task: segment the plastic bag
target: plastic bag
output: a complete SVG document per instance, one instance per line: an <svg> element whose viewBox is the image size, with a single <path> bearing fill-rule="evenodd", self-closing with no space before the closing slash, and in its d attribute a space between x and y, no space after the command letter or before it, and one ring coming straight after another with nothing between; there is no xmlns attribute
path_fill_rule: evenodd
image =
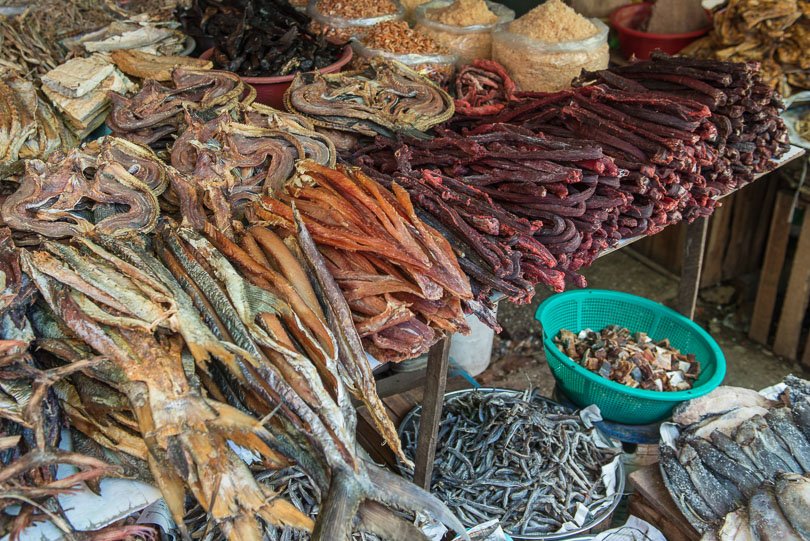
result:
<svg viewBox="0 0 810 541"><path fill-rule="evenodd" d="M355 53L353 64L360 68L363 64L363 59L373 57L381 57L399 62L441 86L446 86L454 75L457 56L452 54L400 54L368 47L356 39L352 44Z"/></svg>
<svg viewBox="0 0 810 541"><path fill-rule="evenodd" d="M322 33L327 37L346 42L352 38L361 38L363 33L367 28L384 22L402 20L405 13L405 9L398 0L390 0L396 7L396 12L373 17L353 19L343 18L322 13L318 9L317 5L319 0L309 0L307 7L307 13L312 19L311 28L315 31Z"/></svg>
<svg viewBox="0 0 810 541"><path fill-rule="evenodd" d="M492 32L497 29L501 29L515 18L515 12L505 6L486 0L487 7L498 17L497 23L467 26L457 26L444 24L430 17L437 11L453 5L454 0L433 0L418 7L415 14L416 29L427 35L439 44L444 46L458 57L458 61L460 65L471 63L475 58L486 59L492 58Z"/></svg>
<svg viewBox="0 0 810 541"><path fill-rule="evenodd" d="M583 69L593 71L607 68L609 60L609 50L607 39L609 30L607 26L597 19L589 19L599 29L596 35L583 40L552 43L540 41L524 35L511 32L504 28L497 30L493 33L492 58L506 68L521 90L553 92L569 88L573 80L578 77Z"/></svg>

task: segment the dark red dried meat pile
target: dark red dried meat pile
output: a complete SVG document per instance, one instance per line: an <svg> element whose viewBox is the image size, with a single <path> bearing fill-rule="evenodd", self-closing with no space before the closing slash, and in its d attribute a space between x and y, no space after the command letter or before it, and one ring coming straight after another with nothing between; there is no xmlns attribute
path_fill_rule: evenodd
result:
<svg viewBox="0 0 810 541"><path fill-rule="evenodd" d="M479 64L462 70L458 85L457 114L433 141L379 140L354 154L354 159L378 178L397 181L409 190L429 222L443 230L461 255L460 264L473 280L478 300L484 303L492 291L500 291L517 302L530 300L535 282L561 290L566 278L585 282L574 273L620 239L655 233L670 224L711 214L717 198L750 181L789 148L785 127L778 115L783 106L780 99L759 77L758 65L710 61L656 54L652 60L584 75L577 88L556 93L514 93L502 70ZM492 86L500 80L501 91Z"/></svg>

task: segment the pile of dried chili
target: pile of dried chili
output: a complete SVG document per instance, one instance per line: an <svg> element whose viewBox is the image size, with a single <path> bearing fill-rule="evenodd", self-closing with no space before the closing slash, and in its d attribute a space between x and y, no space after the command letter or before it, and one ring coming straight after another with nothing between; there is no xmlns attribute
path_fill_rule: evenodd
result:
<svg viewBox="0 0 810 541"><path fill-rule="evenodd" d="M293 8L287 0L194 0L190 7L178 10L177 15L187 33L202 43L212 42L214 48L212 59L216 68L227 70L246 76L262 77L267 76L280 76L323 68L337 61L342 52L342 47L332 43L308 30L309 17Z"/></svg>

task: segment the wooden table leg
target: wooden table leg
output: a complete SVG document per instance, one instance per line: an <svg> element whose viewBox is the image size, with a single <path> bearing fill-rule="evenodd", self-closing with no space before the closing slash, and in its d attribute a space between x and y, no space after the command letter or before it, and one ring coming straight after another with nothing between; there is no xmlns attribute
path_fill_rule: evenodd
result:
<svg viewBox="0 0 810 541"><path fill-rule="evenodd" d="M691 224L687 225L685 241L683 249L682 270L678 293L677 310L690 319L694 318L699 288L708 229L708 218L699 218Z"/></svg>
<svg viewBox="0 0 810 541"><path fill-rule="evenodd" d="M442 413L443 399L446 387L449 362L450 338L448 335L429 350L426 376L417 444L415 464L414 482L419 486L429 491L431 483L437 440L437 435Z"/></svg>

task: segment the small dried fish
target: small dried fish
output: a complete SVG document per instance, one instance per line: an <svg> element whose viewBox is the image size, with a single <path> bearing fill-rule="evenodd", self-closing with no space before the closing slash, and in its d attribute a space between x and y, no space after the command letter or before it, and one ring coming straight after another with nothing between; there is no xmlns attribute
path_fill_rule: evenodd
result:
<svg viewBox="0 0 810 541"><path fill-rule="evenodd" d="M446 398L439 430L432 490L455 512L465 526L470 527L497 517L509 534L545 534L557 531L564 523L573 521L579 510L587 509L589 519L597 515L613 501L601 479L603 466L614 460L620 450L596 445L592 428L588 430L579 417L537 395L535 391L483 392L474 391ZM415 421L404 428L402 435L406 455L415 456L419 422Z"/></svg>

